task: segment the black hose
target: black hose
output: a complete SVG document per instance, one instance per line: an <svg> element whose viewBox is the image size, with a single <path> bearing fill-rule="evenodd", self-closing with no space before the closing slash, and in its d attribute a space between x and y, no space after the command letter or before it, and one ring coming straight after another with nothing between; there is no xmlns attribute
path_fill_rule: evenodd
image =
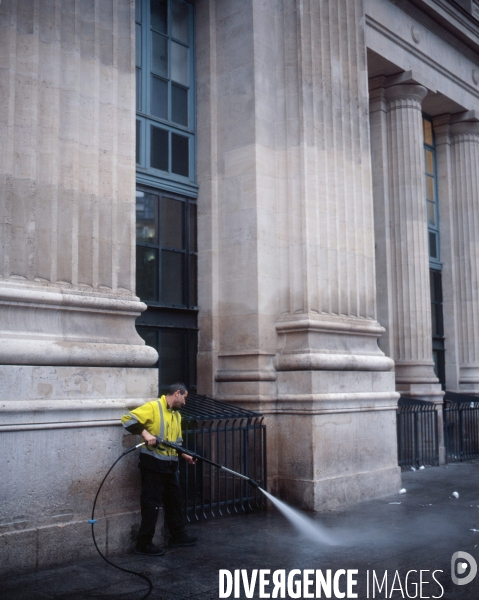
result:
<svg viewBox="0 0 479 600"><path fill-rule="evenodd" d="M93 504L91 520L90 520L93 542L98 553L106 562L115 568L127 573L133 574L142 578L149 584L149 591L139 600L145 600L151 593L153 589L153 585L150 579L144 574L121 567L115 564L105 557L98 547L95 537L94 528L96 522L94 515L97 500L103 485L109 474L122 457L123 458L128 453L133 451L144 444L144 443L135 446L124 452L120 456L113 464L108 471L102 481L99 487Z"/></svg>

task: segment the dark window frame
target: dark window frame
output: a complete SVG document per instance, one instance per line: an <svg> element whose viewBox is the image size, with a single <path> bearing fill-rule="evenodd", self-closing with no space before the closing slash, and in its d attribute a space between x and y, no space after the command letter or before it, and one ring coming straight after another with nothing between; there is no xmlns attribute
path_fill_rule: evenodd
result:
<svg viewBox="0 0 479 600"><path fill-rule="evenodd" d="M153 32L165 38L167 45L167 73L163 76L154 73L152 66L152 27L150 11L150 0L136 0L135 21L136 46L137 116L137 150L136 157L137 171L172 180L187 187L196 182L196 143L195 139L196 123L195 96L195 56L194 7L191 2L184 0L167 0L167 32ZM153 125L166 133L168 138L166 168L152 167L152 148L151 141ZM187 84L172 80L172 54L170 50L173 44L185 48L188 57ZM188 7L188 39L186 42L173 37L172 2ZM151 81L153 77L162 80L167 87L166 106L166 116L152 115L151 104L152 85ZM187 91L186 112L187 124L172 120L175 107L172 100L176 89ZM173 148L175 135L187 140L187 148L182 161L182 168L174 170Z"/></svg>
<svg viewBox="0 0 479 600"><path fill-rule="evenodd" d="M150 249L158 252L158 280L157 301L145 297L145 302L150 306L170 308L178 308L198 311L197 286L192 291L191 278L192 263L197 263L198 258L197 241L190 235L193 225L192 221L197 219L197 206L196 199L181 195L138 184L137 191L153 195L158 198L158 204L155 214L157 221L155 225L156 234L158 239L156 243L141 241L136 242L137 247ZM183 267L182 281L183 297L181 303L165 302L162 296L162 252L168 252L183 255ZM161 208L163 198L181 202L184 208L182 221L183 248L178 248L164 243L161 230L162 224ZM141 288L141 284L138 280L138 271L137 273L137 287ZM197 221L194 228L197 232Z"/></svg>
<svg viewBox="0 0 479 600"><path fill-rule="evenodd" d="M445 372L445 346L442 291L442 268L440 248L437 172L436 151L434 131L431 117L423 115L425 174L426 215L428 232L430 279L431 314L432 336L432 348L435 373L444 390L446 385ZM426 139L426 126L430 132L430 143ZM434 217L434 223L428 218L432 209ZM428 190L432 190L434 198L429 198ZM428 153L432 160L428 162ZM428 180L432 181L432 185L428 185Z"/></svg>
<svg viewBox="0 0 479 600"><path fill-rule="evenodd" d="M423 145L424 149L425 177L426 215L428 230L428 241L430 268L437 270L442 270L440 246L439 211L438 206L437 171L436 150L433 125L430 117L423 115L423 128L425 132L426 123L429 123L431 134L431 143L426 142L426 136L424 135ZM428 180L432 180L433 199L428 198ZM432 156L432 172L428 168L427 156L429 152ZM434 213L434 223L431 223L429 216L429 211L432 205L433 215Z"/></svg>

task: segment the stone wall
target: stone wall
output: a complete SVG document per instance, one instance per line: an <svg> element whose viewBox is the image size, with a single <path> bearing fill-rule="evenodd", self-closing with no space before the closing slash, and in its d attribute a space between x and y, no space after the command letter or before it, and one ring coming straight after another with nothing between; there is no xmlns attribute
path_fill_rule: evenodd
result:
<svg viewBox="0 0 479 600"><path fill-rule="evenodd" d="M0 574L39 569L96 555L91 536L90 518L94 499L102 479L119 455L138 441L137 436L125 436L118 420L120 415L157 394L157 378L155 370L132 368L67 367L63 366L45 367L2 365L0 369L0 453L2 465L2 493L0 497ZM108 555L132 549L139 521L139 482L136 453L132 452L115 467L104 486L97 503L95 533L100 549Z"/></svg>

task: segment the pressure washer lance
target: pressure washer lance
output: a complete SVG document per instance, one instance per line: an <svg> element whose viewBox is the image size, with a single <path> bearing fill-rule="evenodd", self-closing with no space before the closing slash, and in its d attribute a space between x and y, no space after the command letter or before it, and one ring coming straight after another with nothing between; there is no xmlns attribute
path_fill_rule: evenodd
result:
<svg viewBox="0 0 479 600"><path fill-rule="evenodd" d="M158 440L159 444L166 446L175 450L180 454L186 454L198 460L205 462L214 466L222 470L230 473L247 481L251 485L256 488L261 489L259 485L256 481L245 475L237 472L202 456L182 447L175 443L163 440Z"/></svg>
<svg viewBox="0 0 479 600"><path fill-rule="evenodd" d="M106 558L100 550L95 539L94 526L97 522L94 516L97 500L103 485L109 474L120 459L129 453L143 446L149 447L143 442L123 452L110 468L103 479L98 489L93 505L91 519L88 521L91 525L92 536L95 547L100 556L110 565L122 571L139 576L147 582L149 586L149 590L140 600L144 600L149 596L153 589L153 585L150 579L144 574L121 567L115 564ZM180 454L186 454L196 459L212 465L222 470L230 473L245 480L251 485L261 490L262 489L256 481L246 476L182 447L172 442L158 439L158 443L175 450Z"/></svg>

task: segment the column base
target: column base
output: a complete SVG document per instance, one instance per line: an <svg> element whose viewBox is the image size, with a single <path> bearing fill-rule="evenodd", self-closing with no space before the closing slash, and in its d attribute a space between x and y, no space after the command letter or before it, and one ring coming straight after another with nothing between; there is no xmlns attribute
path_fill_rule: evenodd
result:
<svg viewBox="0 0 479 600"><path fill-rule="evenodd" d="M158 359L157 351L146 345L135 330L135 320L147 306L130 293L101 293L97 291L72 289L66 286L5 280L0 282L0 364L22 365L77 365L111 367L147 367L153 365Z"/></svg>
<svg viewBox="0 0 479 600"><path fill-rule="evenodd" d="M129 409L157 396L157 369L18 366L0 365L0 409L2 413L0 461L2 465L2 519L0 525L0 574L30 571L95 555L95 550L91 540L91 528L88 522L97 490L108 469L123 452L138 442L138 436L125 435L119 419ZM129 551L134 543L132 531L138 520L136 513L139 507L139 480L136 451L121 460L104 486L98 502L96 516L99 520L95 530L101 548L107 555Z"/></svg>
<svg viewBox="0 0 479 600"><path fill-rule="evenodd" d="M461 365L459 369L459 382L460 392L464 393L479 394L479 365Z"/></svg>
<svg viewBox="0 0 479 600"><path fill-rule="evenodd" d="M396 384L399 385L412 386L425 385L425 386L437 384L439 383L438 379L434 372L434 364L432 360L418 361L405 361L404 360L395 362Z"/></svg>
<svg viewBox="0 0 479 600"><path fill-rule="evenodd" d="M324 479L307 480L291 479L282 479L277 482L278 493L282 499L303 509L317 511L332 510L354 504L363 501L387 496L398 492L401 488L401 472L399 466L369 472L357 473Z"/></svg>
<svg viewBox="0 0 479 600"><path fill-rule="evenodd" d="M275 415L273 432L268 431L269 449L277 459L276 473L270 473L272 487L279 492L280 497L306 510L323 510L395 493L400 489L401 480L397 456L396 412L398 395L394 390L394 372L334 371L289 371L278 373L278 398L275 403L263 404L263 413Z"/></svg>

